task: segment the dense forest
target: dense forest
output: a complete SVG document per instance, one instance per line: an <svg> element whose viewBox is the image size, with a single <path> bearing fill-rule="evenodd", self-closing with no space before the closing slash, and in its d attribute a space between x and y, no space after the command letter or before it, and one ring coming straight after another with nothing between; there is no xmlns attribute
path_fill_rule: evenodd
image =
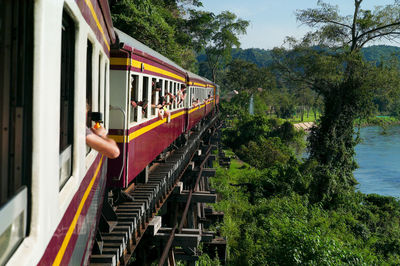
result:
<svg viewBox="0 0 400 266"><path fill-rule="evenodd" d="M379 115L400 117L400 79L399 48L391 46L368 46L374 41L395 39L400 33L400 3L396 1L389 5L375 7L372 11L363 9L362 0L354 0L354 12L349 15L342 15L338 6L319 0L317 8L296 11L297 21L310 27L311 31L299 40L289 37L284 46L268 51L260 49L240 49L239 34L245 34L249 22L228 11L217 14L197 9L202 5L201 0L125 0L110 2L114 25L187 69L208 77L220 85L222 100L221 117L225 126L222 139L226 152L232 156L231 169L218 168L217 175L212 182L222 200L213 207L225 213L224 221L216 228L228 241L228 265L400 265L400 202L395 198L376 195L366 195L356 191L356 182L353 173L357 166L354 148L360 140L359 133L354 125ZM303 121L312 117L315 125L307 136L293 129L293 119ZM219 264L218 259L211 260L214 254L204 254L199 265ZM249 114L249 102L254 103L254 115ZM308 154L306 159L302 155L306 147Z"/></svg>

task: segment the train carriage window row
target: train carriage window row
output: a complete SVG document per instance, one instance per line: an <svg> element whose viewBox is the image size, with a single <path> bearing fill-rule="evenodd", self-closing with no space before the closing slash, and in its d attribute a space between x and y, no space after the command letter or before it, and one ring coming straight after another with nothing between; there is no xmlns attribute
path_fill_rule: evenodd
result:
<svg viewBox="0 0 400 266"><path fill-rule="evenodd" d="M161 100L164 99L166 103L165 107L167 110L174 111L191 105L185 103L190 100L189 94L189 89L187 90L185 99L183 101L179 101L179 94L181 89L187 85L178 82L153 76L149 76L134 72L130 77L128 82L129 86L128 87L127 96L129 99L128 104L129 124L133 124L157 117L158 114L156 106L162 104Z"/></svg>

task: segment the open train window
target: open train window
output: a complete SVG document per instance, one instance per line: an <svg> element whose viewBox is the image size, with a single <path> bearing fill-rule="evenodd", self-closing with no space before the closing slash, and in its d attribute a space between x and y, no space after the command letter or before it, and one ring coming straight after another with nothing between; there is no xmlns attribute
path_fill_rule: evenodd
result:
<svg viewBox="0 0 400 266"><path fill-rule="evenodd" d="M160 80L158 82L161 90L159 92L159 96L164 96L165 95L164 88L163 84L164 86L164 84L162 79L158 79Z"/></svg>
<svg viewBox="0 0 400 266"><path fill-rule="evenodd" d="M107 91L108 77L108 65L106 62L104 65L104 81L103 92L104 98L103 96L104 109L104 113L103 117L104 123L103 123L105 128L108 128L108 123L107 118L108 110L107 99L108 95Z"/></svg>
<svg viewBox="0 0 400 266"><path fill-rule="evenodd" d="M135 105L133 104L137 104L138 100L138 92L139 80L139 76L137 75L131 75L130 86L130 122L137 122L138 120L138 108L133 106Z"/></svg>
<svg viewBox="0 0 400 266"><path fill-rule="evenodd" d="M191 87L189 87L189 94L188 92L189 96L189 108L192 106L193 102L193 88Z"/></svg>
<svg viewBox="0 0 400 266"><path fill-rule="evenodd" d="M86 102L88 111L97 111L94 109L93 102L93 95L92 80L93 76L92 71L92 65L93 49L93 45L88 39L87 41L87 45L86 64ZM88 113L86 124L87 127L90 128L92 127L92 123L90 115L90 113ZM90 153L91 149L87 144L86 147L86 154Z"/></svg>
<svg viewBox="0 0 400 266"><path fill-rule="evenodd" d="M72 174L73 164L72 166L73 150L74 115L74 82L75 46L75 27L74 22L67 12L63 11L62 28L61 57L61 78L60 91L61 89L60 98L60 123L59 168L60 175L59 180L60 190Z"/></svg>
<svg viewBox="0 0 400 266"><path fill-rule="evenodd" d="M28 190L31 181L32 127L32 109L33 41L33 1L10 1L1 1L0 16L0 135L0 265L4 265L26 235L28 226Z"/></svg>
<svg viewBox="0 0 400 266"><path fill-rule="evenodd" d="M93 100L92 79L92 59L93 47L92 43L88 40L87 39L87 44L86 65L86 102L88 105L89 111L96 111L94 110L93 109ZM86 121L87 127L91 128L91 121L89 116Z"/></svg>
<svg viewBox="0 0 400 266"><path fill-rule="evenodd" d="M180 108L184 107L184 103L185 99L184 100L180 100L180 107L179 105ZM184 86L184 84L180 84L179 88L181 91ZM183 91L182 94L179 95L183 95L184 95ZM179 96L181 97L183 96Z"/></svg>
<svg viewBox="0 0 400 266"><path fill-rule="evenodd" d="M173 82L169 82L169 86L170 84L169 88L169 92L173 95L174 94L173 87ZM173 104L169 105L170 109L171 110L173 110ZM170 101L171 103L171 100Z"/></svg>
<svg viewBox="0 0 400 266"><path fill-rule="evenodd" d="M174 96L176 97L177 93L177 84L178 83L174 82L173 93ZM176 109L177 107L177 102L175 97L175 99L173 103L173 108Z"/></svg>
<svg viewBox="0 0 400 266"><path fill-rule="evenodd" d="M156 113L156 107L155 107L157 104L158 94L160 94L156 91L157 83L156 78L152 78L152 86L151 84L152 89L151 94L151 114L153 117Z"/></svg>
<svg viewBox="0 0 400 266"><path fill-rule="evenodd" d="M103 111L102 104L102 100L101 102L102 97L101 96L103 91L102 89L101 76L101 66L102 58L101 54L99 54L98 63L98 87L97 110L99 112L104 113Z"/></svg>
<svg viewBox="0 0 400 266"><path fill-rule="evenodd" d="M149 95L148 97L149 91L149 78L147 77L143 77L143 81L142 98L145 106L147 103L148 107L144 110L143 116L144 118L148 118L148 112L150 108Z"/></svg>

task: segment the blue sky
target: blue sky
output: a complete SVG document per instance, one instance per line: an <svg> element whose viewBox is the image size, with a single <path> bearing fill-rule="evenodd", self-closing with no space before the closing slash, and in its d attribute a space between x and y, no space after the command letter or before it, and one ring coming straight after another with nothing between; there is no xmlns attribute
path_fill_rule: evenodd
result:
<svg viewBox="0 0 400 266"><path fill-rule="evenodd" d="M245 36L240 36L241 48L256 48L271 49L282 44L286 36L293 36L299 38L310 29L305 26L300 25L296 20L295 11L299 9L304 9L316 7L317 0L201 0L203 4L203 9L217 13L226 10L232 11L239 17L250 21L250 25ZM354 0L326 0L324 1L339 6L342 14L347 15L353 12ZM394 0L364 0L361 7L365 9L370 9L377 5L393 4Z"/></svg>

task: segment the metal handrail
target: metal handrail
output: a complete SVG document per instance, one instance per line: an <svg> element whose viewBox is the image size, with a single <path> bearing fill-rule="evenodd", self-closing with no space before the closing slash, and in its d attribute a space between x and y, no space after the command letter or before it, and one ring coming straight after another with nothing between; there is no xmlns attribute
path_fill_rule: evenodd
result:
<svg viewBox="0 0 400 266"><path fill-rule="evenodd" d="M114 179L117 181L120 181L125 166L126 156L126 119L126 114L125 109L124 111L121 107L111 106L110 104L110 110L119 110L123 115L123 161L120 173L118 179Z"/></svg>

